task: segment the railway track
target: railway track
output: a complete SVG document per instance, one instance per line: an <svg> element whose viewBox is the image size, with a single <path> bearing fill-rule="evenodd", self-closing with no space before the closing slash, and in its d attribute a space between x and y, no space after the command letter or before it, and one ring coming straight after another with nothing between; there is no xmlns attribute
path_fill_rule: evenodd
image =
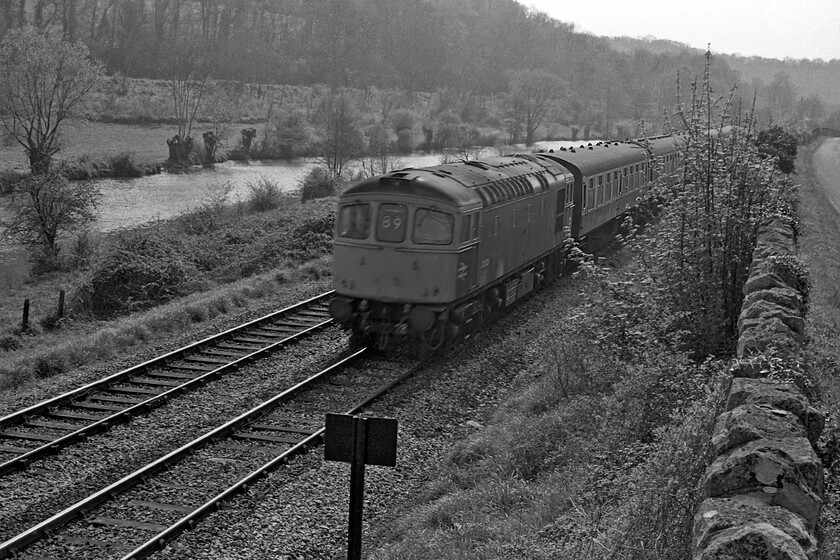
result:
<svg viewBox="0 0 840 560"><path fill-rule="evenodd" d="M107 430L112 426L148 412L179 395L199 387L213 379L272 352L297 339L314 333L332 323L327 309L331 291L231 329L6 416L0 419L0 476L26 467L34 461L74 444L93 434Z"/></svg>
<svg viewBox="0 0 840 560"><path fill-rule="evenodd" d="M63 558L120 558L124 560L146 558L163 548L231 498L320 441L324 431L323 423L326 412L354 413L412 374L416 368L395 367L393 363L365 359L366 349L361 349L236 418L188 443L1 544L0 558L27 558L31 560L57 560Z"/></svg>

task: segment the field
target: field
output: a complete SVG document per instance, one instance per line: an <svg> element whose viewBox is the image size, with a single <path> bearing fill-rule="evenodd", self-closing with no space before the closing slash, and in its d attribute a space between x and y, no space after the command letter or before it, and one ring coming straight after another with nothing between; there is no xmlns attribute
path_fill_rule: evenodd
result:
<svg viewBox="0 0 840 560"><path fill-rule="evenodd" d="M149 125L134 125L73 120L67 122L63 130L61 151L57 155L58 159L72 161L86 155L98 160L128 152L138 164L151 165L162 164L168 157L168 148L165 140L177 133L177 126L157 124ZM6 141L0 148L0 170L12 170L26 171L28 166L26 155L21 146ZM229 140L236 140L234 135ZM198 127L197 131L204 130Z"/></svg>

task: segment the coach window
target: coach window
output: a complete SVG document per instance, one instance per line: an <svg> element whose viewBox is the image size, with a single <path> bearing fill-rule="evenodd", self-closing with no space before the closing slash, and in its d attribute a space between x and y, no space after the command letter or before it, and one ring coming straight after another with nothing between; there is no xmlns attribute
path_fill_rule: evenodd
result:
<svg viewBox="0 0 840 560"><path fill-rule="evenodd" d="M496 215L494 218L493 231L493 236L498 235L499 231L500 231L501 217L500 215Z"/></svg>
<svg viewBox="0 0 840 560"><path fill-rule="evenodd" d="M528 204L526 208L526 220L529 224L532 220L532 216L533 212L532 205Z"/></svg>
<svg viewBox="0 0 840 560"><path fill-rule="evenodd" d="M339 216L339 225L338 232L340 237L356 239L367 239L370 229L370 206L366 203L360 204L350 204L342 206Z"/></svg>
<svg viewBox="0 0 840 560"><path fill-rule="evenodd" d="M512 213L512 227L517 227L517 225L518 209L514 209Z"/></svg>
<svg viewBox="0 0 840 560"><path fill-rule="evenodd" d="M476 213L476 214L471 215L473 216L473 221L472 219L473 226L472 235L473 239L477 239L479 236L479 225L480 215Z"/></svg>
<svg viewBox="0 0 840 560"><path fill-rule="evenodd" d="M418 208L415 213L414 220L414 225L412 235L412 242L420 244L443 245L449 245L453 241L454 220L451 214L438 211L434 209Z"/></svg>
<svg viewBox="0 0 840 560"><path fill-rule="evenodd" d="M594 206L600 205L603 201L604 179L603 175L599 175L598 180L597 195L597 199L593 202L595 202ZM609 179L609 174L607 174L607 179Z"/></svg>

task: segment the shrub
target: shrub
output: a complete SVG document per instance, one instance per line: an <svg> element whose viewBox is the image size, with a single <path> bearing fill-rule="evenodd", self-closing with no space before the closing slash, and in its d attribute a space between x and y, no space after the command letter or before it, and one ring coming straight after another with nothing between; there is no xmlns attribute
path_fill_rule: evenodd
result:
<svg viewBox="0 0 840 560"><path fill-rule="evenodd" d="M285 257L300 262L304 262L332 252L333 231L335 222L335 213L331 211L328 215L316 217L308 220L294 230L283 248Z"/></svg>
<svg viewBox="0 0 840 560"><path fill-rule="evenodd" d="M93 156L85 154L79 157L76 161L67 163L62 169L63 173L68 179L75 180L87 180L110 175L109 165L107 161L94 159Z"/></svg>
<svg viewBox="0 0 840 560"><path fill-rule="evenodd" d="M257 182L247 182L249 193L247 203L251 210L257 212L267 211L278 207L283 197L280 187L275 183L265 177L261 177Z"/></svg>
<svg viewBox="0 0 840 560"><path fill-rule="evenodd" d="M339 180L331 175L328 170L322 167L313 167L302 180L300 184L301 198L302 202L335 195L336 193Z"/></svg>
<svg viewBox="0 0 840 560"><path fill-rule="evenodd" d="M291 159L313 154L313 148L314 136L310 129L311 128L305 113L298 111L292 111L281 115L271 123L264 139L257 147L256 156L261 159Z"/></svg>
<svg viewBox="0 0 840 560"><path fill-rule="evenodd" d="M7 352L16 350L22 347L20 338L16 336L12 335L5 335L0 338L0 350Z"/></svg>
<svg viewBox="0 0 840 560"><path fill-rule="evenodd" d="M152 231L140 231L120 235L113 250L91 273L78 289L74 299L74 305L97 316L106 316L150 307L191 292L201 286L202 280L189 254L177 243Z"/></svg>
<svg viewBox="0 0 840 560"><path fill-rule="evenodd" d="M140 177L144 175L144 170L134 159L133 153L123 152L109 158L109 163L114 177Z"/></svg>
<svg viewBox="0 0 840 560"><path fill-rule="evenodd" d="M15 185L20 181L26 177L25 173L13 171L0 171L0 195L11 194L14 190Z"/></svg>

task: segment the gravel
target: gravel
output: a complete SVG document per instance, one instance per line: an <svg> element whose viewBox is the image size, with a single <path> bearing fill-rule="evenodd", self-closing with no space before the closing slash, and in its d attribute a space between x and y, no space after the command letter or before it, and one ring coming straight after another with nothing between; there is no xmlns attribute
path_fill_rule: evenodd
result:
<svg viewBox="0 0 840 560"><path fill-rule="evenodd" d="M415 503L423 484L434 477L440 461L453 444L479 429L512 389L533 379L524 352L530 333L539 328L541 319L538 313L559 289L553 289L537 295L486 332L433 360L412 378L365 410L367 415L397 418L400 423L397 468L368 467L366 472L365 549L369 551L388 536L401 512ZM90 439L86 443L0 481L0 494L5 498L0 518L0 541L13 535L215 427L310 374L346 345L346 337L334 329L177 399L149 415ZM207 558L256 559L341 558L346 555L349 465L323 461L321 446L296 459L226 505L154 557L178 559ZM108 365L94 366L75 375L90 380L204 336L194 331L182 339ZM17 397L19 403L33 402L78 385L80 381L54 380ZM171 488L174 503L190 502L191 489L174 482ZM248 319L240 316L208 325L203 329L208 335ZM155 512L142 518L153 522L171 521L172 515ZM280 306L251 310L247 315L257 317ZM119 517L119 512L106 507L94 514ZM292 304L305 296L299 292L287 302ZM78 557L65 547L65 557ZM145 499L141 491L133 499Z"/></svg>
<svg viewBox="0 0 840 560"><path fill-rule="evenodd" d="M395 528L398 517L415 503L425 483L434 478L441 461L453 444L473 433L486 423L501 401L512 391L533 379L524 350L532 333L546 319L536 314L558 290L549 290L524 304L500 323L478 337L437 358L416 375L369 407L364 415L397 418L399 422L398 465L394 468L367 466L365 475L364 550L370 552L386 540ZM270 477L231 502L153 557L177 560L200 558L251 560L270 558L280 560L346 558L350 465L323 461L323 448L319 447L275 472Z"/></svg>
<svg viewBox="0 0 840 560"><path fill-rule="evenodd" d="M336 328L329 328L312 338L299 342L272 356L228 374L191 393L176 398L147 416L136 418L127 424L117 426L55 456L34 463L28 470L11 474L0 479L0 493L3 497L3 507L0 511L0 541L3 541L206 432L307 377L327 364L335 354L346 347L347 337ZM103 364L89 368L102 375L137 363L147 357L135 357L112 361L110 366ZM252 316L262 316L265 310L252 309L247 315L222 321L212 332L241 323ZM171 346L176 347L198 338L201 334L192 333L186 340L172 341ZM95 378L97 374L83 372L78 376ZM30 393L39 395L47 390L42 387ZM63 380L54 384L58 386L68 382Z"/></svg>

